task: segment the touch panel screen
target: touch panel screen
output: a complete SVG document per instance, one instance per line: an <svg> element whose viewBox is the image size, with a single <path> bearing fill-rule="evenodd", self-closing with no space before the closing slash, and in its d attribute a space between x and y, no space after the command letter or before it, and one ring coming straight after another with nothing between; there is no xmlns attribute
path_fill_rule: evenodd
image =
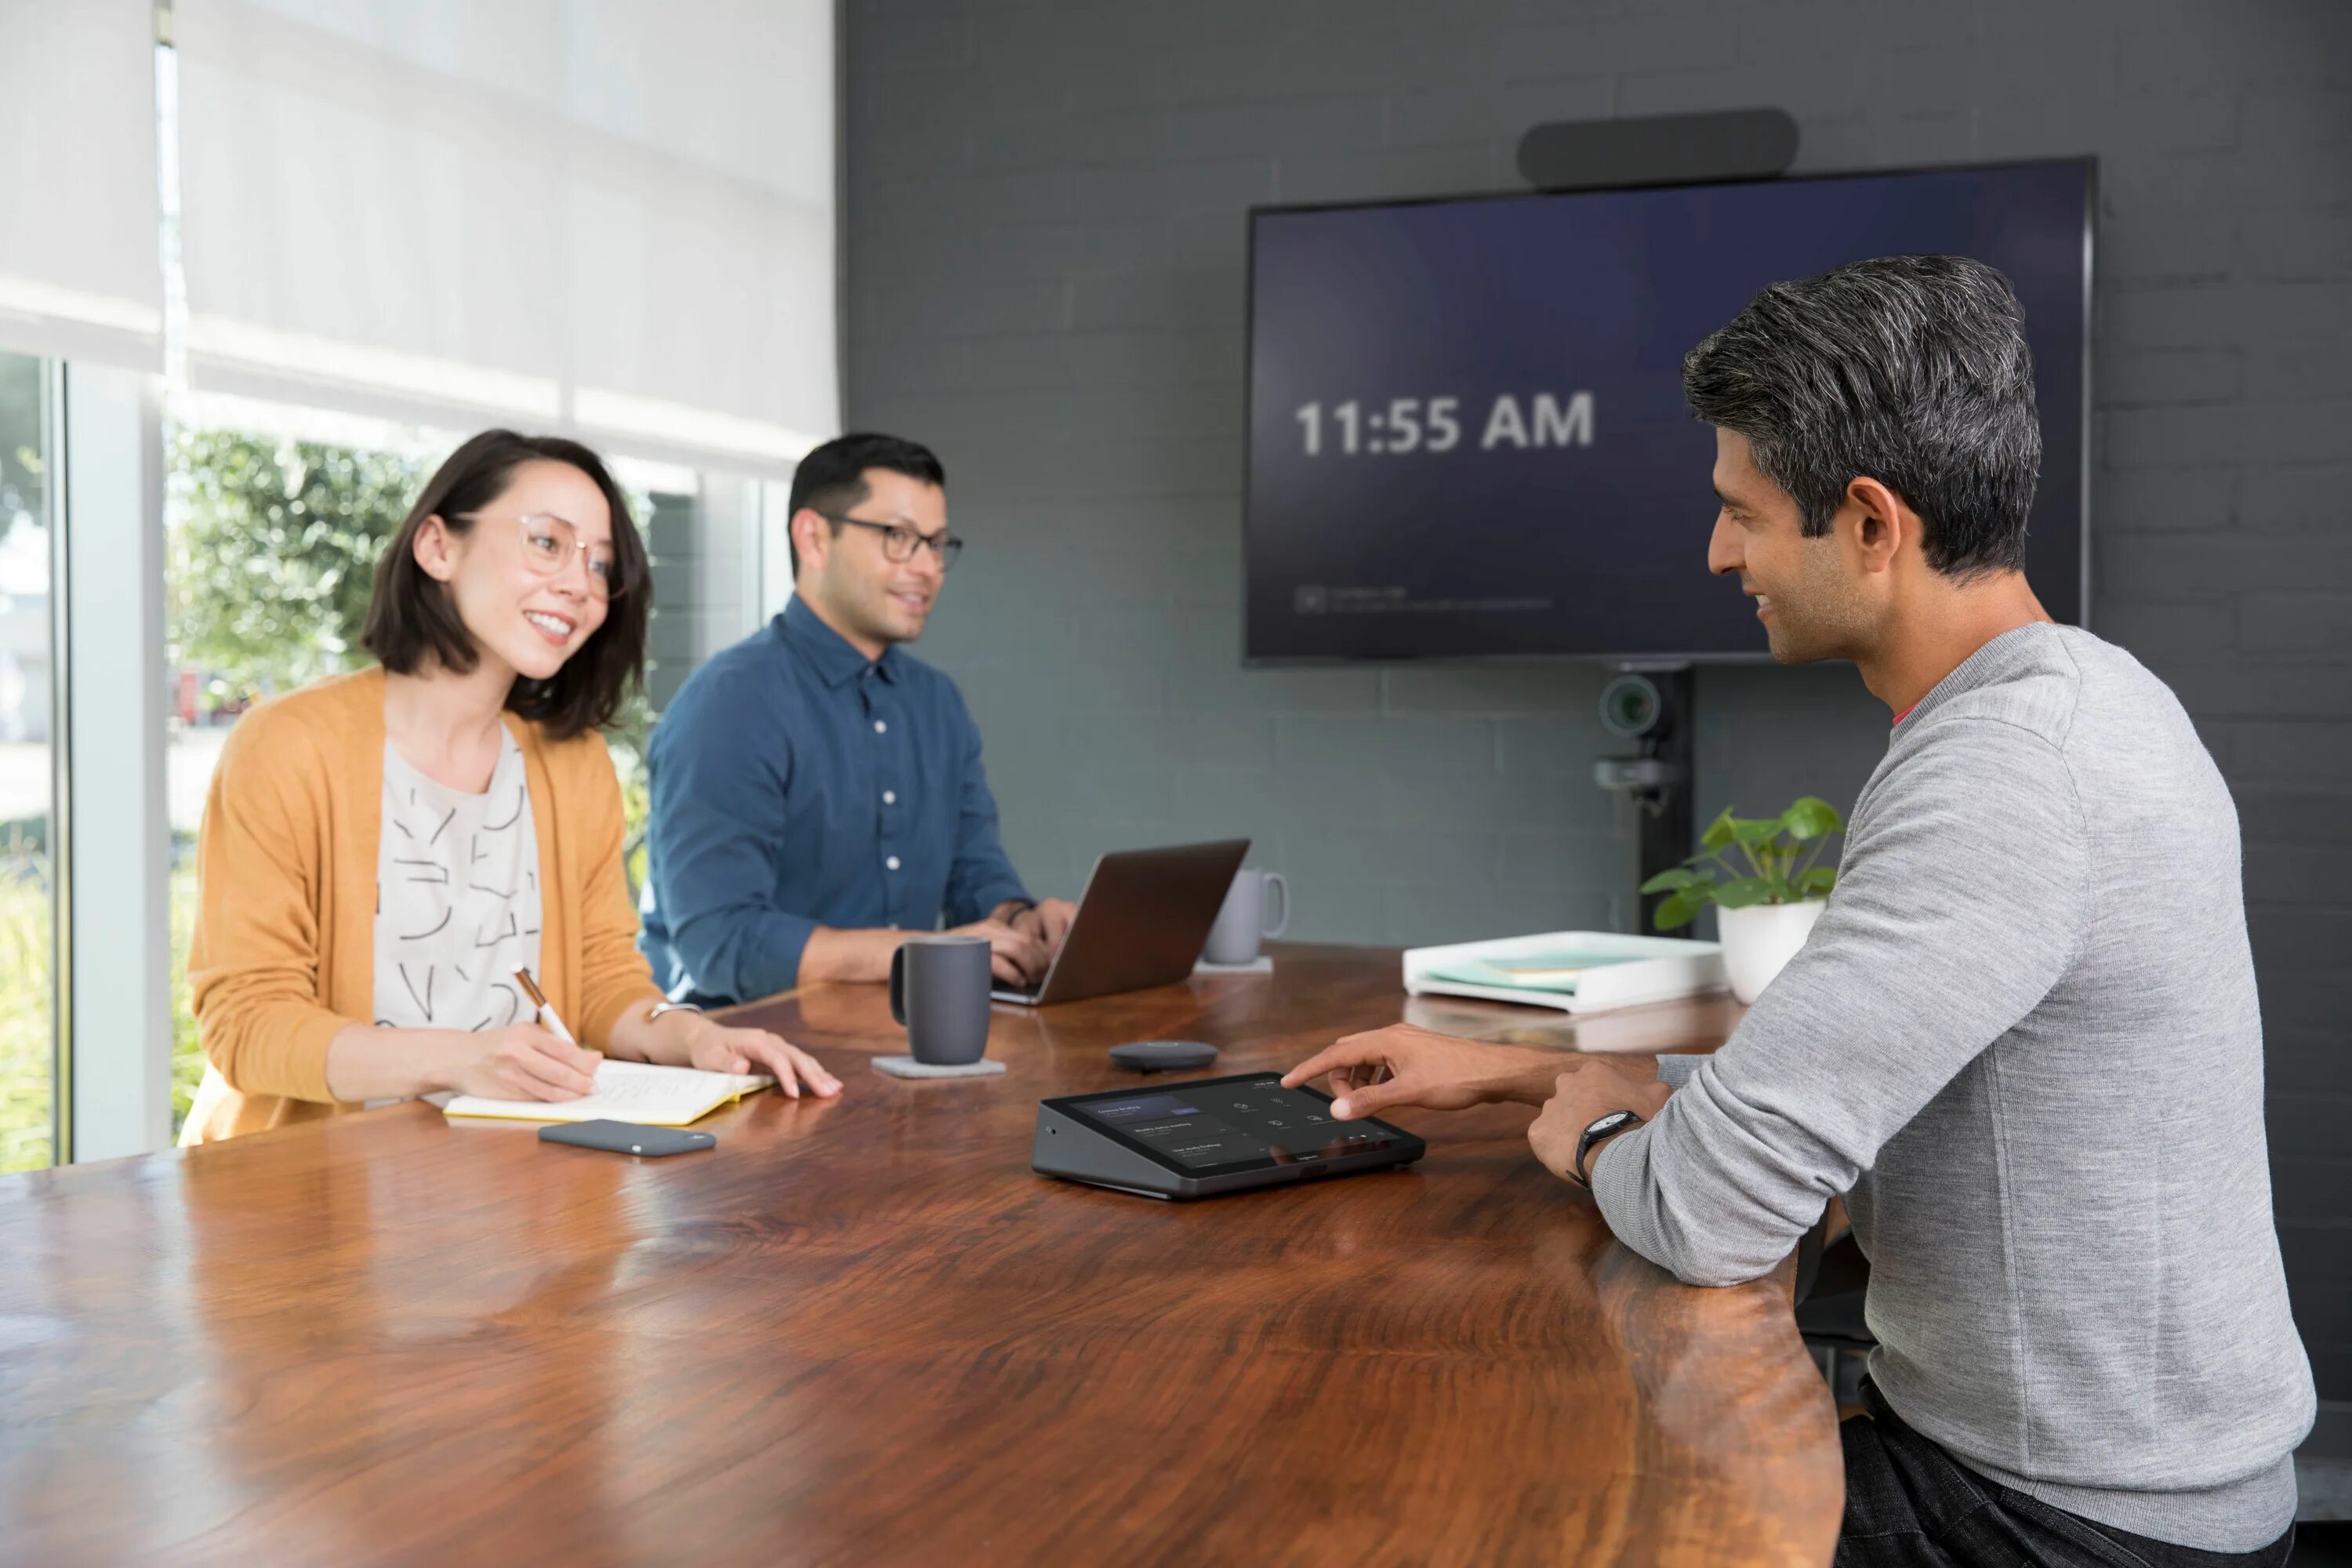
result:
<svg viewBox="0 0 2352 1568"><path fill-rule="evenodd" d="M1303 1089L1286 1089L1272 1077L1260 1080L1218 1080L1166 1090L1082 1101L1072 1110L1191 1171L1200 1172L1242 1163L1306 1162L1385 1148L1393 1141L1390 1131L1374 1121L1336 1120L1324 1098Z"/></svg>

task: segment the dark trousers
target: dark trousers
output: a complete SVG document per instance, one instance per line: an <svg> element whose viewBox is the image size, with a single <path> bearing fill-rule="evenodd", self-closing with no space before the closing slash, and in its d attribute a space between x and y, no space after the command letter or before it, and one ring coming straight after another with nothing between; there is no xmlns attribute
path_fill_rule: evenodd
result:
<svg viewBox="0 0 2352 1568"><path fill-rule="evenodd" d="M2142 1537L2067 1513L1973 1473L1902 1421L1866 1378L1860 1387L1870 1417L1852 1417L1841 1425L1847 1495L1835 1568L1958 1568L1961 1565L1998 1565L2001 1568L2283 1568L2293 1548L2294 1529L2265 1547L2243 1554L2204 1551Z"/></svg>

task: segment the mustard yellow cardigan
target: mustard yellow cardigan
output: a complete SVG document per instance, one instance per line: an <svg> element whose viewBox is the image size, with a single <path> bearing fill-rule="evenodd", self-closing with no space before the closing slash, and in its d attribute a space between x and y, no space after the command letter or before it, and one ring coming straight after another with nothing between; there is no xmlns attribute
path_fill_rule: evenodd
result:
<svg viewBox="0 0 2352 1568"><path fill-rule="evenodd" d="M373 669L320 682L246 713L230 734L212 780L198 838L199 910L188 964L193 1001L207 1068L180 1140L186 1146L361 1109L334 1100L327 1082L328 1042L344 1026L374 1019L373 940L385 731L383 671ZM602 1049L625 1008L661 996L635 942L638 925L625 883L623 803L606 744L593 731L560 743L510 712L504 719L521 748L536 828L542 906L539 984L583 1043Z"/></svg>

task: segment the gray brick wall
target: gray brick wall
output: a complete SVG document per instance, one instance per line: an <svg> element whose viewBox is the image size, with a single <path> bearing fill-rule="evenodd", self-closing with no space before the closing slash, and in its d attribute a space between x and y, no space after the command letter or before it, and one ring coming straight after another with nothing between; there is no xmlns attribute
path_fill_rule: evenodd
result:
<svg viewBox="0 0 2352 1568"><path fill-rule="evenodd" d="M2352 1393L2352 8L2331 0L1789 0L1788 4L1267 0L849 0L846 16L849 418L931 442L950 467L955 524L974 541L922 650L959 677L985 731L1011 848L1038 886L1067 893L1103 847L1239 832L1297 883L1298 935L1407 943L1625 919L1633 837L1589 781L1599 673L1578 666L1244 671L1238 664L1244 209L1253 203L1370 199L1513 187L1516 138L1539 119L1780 104L1802 123L1801 168L1832 169L2096 153L2101 166L2094 624L2175 684L2237 791L2266 1016L2280 1226L2324 1394ZM1738 669L1702 672L1701 819L1732 800L1759 812L1807 789L1848 805L1883 746L1885 719L1845 670Z"/></svg>

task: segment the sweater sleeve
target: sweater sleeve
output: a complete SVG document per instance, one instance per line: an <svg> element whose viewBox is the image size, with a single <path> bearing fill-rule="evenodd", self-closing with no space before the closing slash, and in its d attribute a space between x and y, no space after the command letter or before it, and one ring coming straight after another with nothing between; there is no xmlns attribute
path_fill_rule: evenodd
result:
<svg viewBox="0 0 2352 1568"><path fill-rule="evenodd" d="M198 911L187 965L194 1009L205 1058L229 1087L242 1093L332 1103L327 1075L328 1043L352 1020L329 1010L320 994L322 931L318 905L322 894L327 822L311 785L329 772L306 728L265 708L245 717L230 733L211 782L198 835Z"/></svg>
<svg viewBox="0 0 2352 1568"><path fill-rule="evenodd" d="M573 885L581 889L582 969L580 979L582 1042L602 1050L607 1047L614 1022L633 1004L662 999L647 962L637 948L638 921L627 889L625 858L625 821L621 792L608 749L601 735L584 739L567 773L580 799L575 806L587 827L579 845L566 846L562 852L572 860Z"/></svg>
<svg viewBox="0 0 2352 1568"><path fill-rule="evenodd" d="M1668 1054L1658 1057L1657 1079L1673 1089L1678 1089L1685 1086L1706 1058L1696 1054Z"/></svg>
<svg viewBox="0 0 2352 1568"><path fill-rule="evenodd" d="M1883 779L1867 820L1850 840L1836 889L1811 935L1718 1052L1683 1070L1683 1085L1650 1124L1610 1141L1594 1163L1593 1194L1619 1238L1688 1283L1723 1285L1756 1278L1774 1268L1836 1196L1875 1163L1880 1149L1977 1057L2041 1002L2074 962L2085 930L2089 844L2072 778L2053 746L1999 720L1945 720L1954 733L1941 747L1925 748Z"/></svg>

